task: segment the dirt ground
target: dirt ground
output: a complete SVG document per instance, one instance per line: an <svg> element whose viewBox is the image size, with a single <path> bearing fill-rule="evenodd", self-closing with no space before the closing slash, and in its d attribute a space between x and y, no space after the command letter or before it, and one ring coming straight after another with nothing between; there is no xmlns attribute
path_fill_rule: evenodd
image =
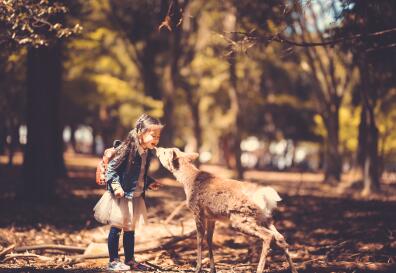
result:
<svg viewBox="0 0 396 273"><path fill-rule="evenodd" d="M246 180L263 185L271 185L280 192L283 199L274 215L277 228L286 238L291 247L292 256L300 272L396 272L396 268L381 270L381 266L396 263L396 181L394 173L384 176L383 193L366 198L359 197L359 185L350 183L355 174L346 174L340 187L326 186L321 183L322 175L313 173L281 173L258 171L246 171ZM9 246L13 244L18 247L47 244L55 244L79 247L78 250L58 250L54 249L30 250L28 254L36 254L36 257L14 258L0 262L0 272L105 272L107 258L91 259L73 264L67 262L90 245L95 249L94 255L105 251L108 228L96 222L92 214L92 209L105 190L94 183L94 172L97 158L79 155L67 154L66 159L69 171L68 177L59 180L58 193L59 197L48 205L31 204L14 200L14 186L20 177L20 159L16 158L17 167L9 168L5 165L0 165L0 217L0 253ZM194 230L194 224L190 212L184 207L168 224L164 221L185 199L183 188L165 171L160 169L153 174L163 185L159 191L150 191L147 195L149 223L136 231L136 248L141 250L159 242L167 242L178 236L182 236ZM233 230L226 223L217 223L214 238L214 254L218 272L255 272L262 243L254 238L248 237ZM169 272L194 272L196 253L196 243L193 235L166 248L158 247L151 251L139 251L136 256L137 260L149 262L156 271ZM280 251L274 246L267 258L266 272L288 272L288 266ZM220 166L205 165L200 168L224 177L232 177L232 172ZM204 269L208 271L208 259L204 259ZM154 163L152 170L158 170L158 163ZM4 162L5 158L0 158L0 162ZM203 257L207 257L206 250Z"/></svg>

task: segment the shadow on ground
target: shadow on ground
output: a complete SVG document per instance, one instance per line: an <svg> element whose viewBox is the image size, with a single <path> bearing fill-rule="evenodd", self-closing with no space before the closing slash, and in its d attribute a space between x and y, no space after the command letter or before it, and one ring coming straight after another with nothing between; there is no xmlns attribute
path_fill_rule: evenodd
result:
<svg viewBox="0 0 396 273"><path fill-rule="evenodd" d="M291 246L296 264L317 259L323 261L339 261L392 263L396 262L396 202L360 200L309 195L297 195L294 188L292 192L282 191L283 200L274 216L279 231L284 234ZM93 219L92 209L104 190L94 183L94 168L70 168L69 178L59 179L58 197L48 204L36 204L15 200L14 185L20 177L20 169L0 166L1 177L0 184L2 191L0 195L0 246L4 247L9 244L26 245L41 243L73 244L83 246L89 243L79 236L80 233L101 226ZM214 242L215 248L215 258L220 270L232 269L237 272L238 267L247 266L242 272L254 271L261 243L253 238L248 238L230 229L224 223L216 227ZM158 192L148 194L149 216L155 219L165 219L184 198L183 189L172 178L159 178L167 184ZM191 269L195 261L195 240L191 238L175 245L173 249L159 253L156 262L161 266L170 264L175 268ZM285 267L285 262L280 252L275 248L267 259L269 270ZM103 261L100 266L91 265L89 269L81 265L65 270L69 272L103 272ZM0 272L20 272L21 268L15 269L13 265L1 264ZM23 270L27 272L39 272L32 267L26 266ZM176 216L175 221L179 221L190 214ZM268 183L265 179L259 178L256 183ZM40 272L49 272L41 268ZM313 185L307 182L306 187ZM64 272L64 270L50 272Z"/></svg>

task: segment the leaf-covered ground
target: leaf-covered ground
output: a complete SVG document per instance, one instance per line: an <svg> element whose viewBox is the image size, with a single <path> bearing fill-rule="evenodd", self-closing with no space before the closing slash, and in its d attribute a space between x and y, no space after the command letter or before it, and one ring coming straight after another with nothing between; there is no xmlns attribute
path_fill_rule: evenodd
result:
<svg viewBox="0 0 396 273"><path fill-rule="evenodd" d="M275 214L276 224L280 232L284 234L290 244L293 258L301 272L363 272L362 268L349 265L391 264L396 262L396 197L394 180L392 174L384 177L384 194L362 199L357 193L356 186L348 184L348 176L344 178L344 184L338 187L326 186L320 183L321 175L310 173L283 173L248 171L246 175L247 180L264 185L271 185L280 191L283 200ZM95 221L92 215L92 209L104 190L94 183L94 167L97 159L91 157L68 155L67 160L69 168L69 177L59 180L58 198L47 205L32 204L14 199L14 185L20 178L20 166L10 168L0 164L0 206L1 210L0 225L0 253L13 243L16 247L47 244L57 244L84 248L93 243L99 250L105 250L108 227L103 226ZM189 211L184 207L168 224L163 222L184 199L183 187L165 172L161 171L155 175L164 185L158 192L149 192L147 200L150 222L147 226L140 227L136 232L137 248L146 248L159 242L165 242L194 230L194 224ZM214 251L218 272L255 272L261 247L261 242L230 229L227 224L218 223L214 234ZM14 258L0 262L0 272L105 272L107 259L95 259L73 264L67 262L81 252L71 251L45 249L28 251L28 253L51 258L44 261L36 257ZM157 248L153 251L138 252L137 259L147 261L157 269L169 272L193 272L196 255L195 236L176 242L166 249ZM281 252L274 247L267 258L266 272L281 272L288 267ZM204 169L225 177L233 174L219 166L203 166ZM208 270L208 259L204 259L204 267ZM396 272L395 268L387 272ZM205 250L204 257L208 256Z"/></svg>

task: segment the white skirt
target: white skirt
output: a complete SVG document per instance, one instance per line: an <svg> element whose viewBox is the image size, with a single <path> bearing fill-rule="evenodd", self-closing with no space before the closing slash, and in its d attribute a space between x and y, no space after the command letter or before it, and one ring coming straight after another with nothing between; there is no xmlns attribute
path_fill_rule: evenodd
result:
<svg viewBox="0 0 396 273"><path fill-rule="evenodd" d="M145 204L143 196L137 197L133 197L132 199L121 197L123 198L116 198L113 194L108 191L106 191L98 202L94 208L94 216L97 221L104 224L109 224L125 230L135 230L136 225L140 222L147 223L147 213Z"/></svg>

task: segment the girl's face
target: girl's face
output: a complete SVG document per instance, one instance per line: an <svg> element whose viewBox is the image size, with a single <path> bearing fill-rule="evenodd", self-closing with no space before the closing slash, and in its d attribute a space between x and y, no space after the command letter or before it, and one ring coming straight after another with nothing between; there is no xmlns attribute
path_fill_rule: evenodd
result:
<svg viewBox="0 0 396 273"><path fill-rule="evenodd" d="M141 139L141 144L144 149L151 149L155 148L158 144L160 138L161 130L162 129L157 128L155 129L149 129L143 133L142 132Z"/></svg>

